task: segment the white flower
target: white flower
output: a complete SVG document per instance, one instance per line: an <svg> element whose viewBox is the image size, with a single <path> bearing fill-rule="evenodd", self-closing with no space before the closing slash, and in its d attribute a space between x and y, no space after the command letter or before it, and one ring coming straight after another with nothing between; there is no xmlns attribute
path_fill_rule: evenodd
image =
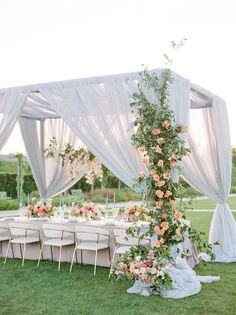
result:
<svg viewBox="0 0 236 315"><path fill-rule="evenodd" d="M141 260L141 256L136 256L135 260L139 262Z"/></svg>

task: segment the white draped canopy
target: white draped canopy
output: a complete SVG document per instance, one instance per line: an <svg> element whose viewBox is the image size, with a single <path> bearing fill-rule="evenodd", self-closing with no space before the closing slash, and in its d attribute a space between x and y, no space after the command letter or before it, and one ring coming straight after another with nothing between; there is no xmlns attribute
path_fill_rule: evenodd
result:
<svg viewBox="0 0 236 315"><path fill-rule="evenodd" d="M0 150L6 142L17 120L19 121L28 157L36 183L42 198L46 199L56 195L66 190L74 184L83 174L78 174L77 178L73 181L68 180L60 166L54 161L45 159L43 151L48 145L51 138L55 136L59 141L58 148L62 147L65 142L69 142L75 146L82 142L108 168L122 181L131 186L139 171L144 169L138 152L132 145L130 138L133 132L133 126L134 114L129 104L132 94L137 91L137 85L140 81L139 73L129 73L116 75L57 82L4 89L0 90ZM175 113L177 123L189 126L186 139L192 153L183 160L184 178L201 193L218 202L211 225L209 239L211 243L219 241L220 245L215 246L216 261L236 261L236 225L230 209L227 203L231 180L231 151L228 119L225 103L221 98L198 86L192 84L185 78L173 73L174 81L170 88L170 107ZM147 89L146 93L151 101L155 101L156 96ZM159 75L163 70L157 69L152 71Z"/></svg>

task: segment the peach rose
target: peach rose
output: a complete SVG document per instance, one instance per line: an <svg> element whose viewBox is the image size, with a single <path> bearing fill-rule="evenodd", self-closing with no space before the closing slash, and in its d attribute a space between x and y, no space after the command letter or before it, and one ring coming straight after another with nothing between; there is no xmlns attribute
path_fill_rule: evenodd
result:
<svg viewBox="0 0 236 315"><path fill-rule="evenodd" d="M151 169L150 173L152 174L150 175L155 175L156 174L156 170L155 169Z"/></svg>
<svg viewBox="0 0 236 315"><path fill-rule="evenodd" d="M163 176L164 179L170 179L172 177L171 173L164 173Z"/></svg>
<svg viewBox="0 0 236 315"><path fill-rule="evenodd" d="M166 221L162 222L161 225L162 229L166 230L169 229L169 223Z"/></svg>
<svg viewBox="0 0 236 315"><path fill-rule="evenodd" d="M170 162L170 167L172 168L176 166L177 162L173 160L171 161Z"/></svg>
<svg viewBox="0 0 236 315"><path fill-rule="evenodd" d="M157 239L154 243L154 247L155 247L159 248L161 245L160 241L158 240Z"/></svg>
<svg viewBox="0 0 236 315"><path fill-rule="evenodd" d="M139 152L145 152L146 150L145 146L140 146L138 149Z"/></svg>
<svg viewBox="0 0 236 315"><path fill-rule="evenodd" d="M162 201L158 201L157 203L156 201L156 208L159 209L162 207L163 203Z"/></svg>
<svg viewBox="0 0 236 315"><path fill-rule="evenodd" d="M168 190L166 191L164 196L167 198L173 194L171 191Z"/></svg>
<svg viewBox="0 0 236 315"><path fill-rule="evenodd" d="M175 231L175 232L177 236L181 236L181 232L180 228L177 228Z"/></svg>
<svg viewBox="0 0 236 315"><path fill-rule="evenodd" d="M156 128L154 128L151 133L154 135L157 135L161 133L161 130Z"/></svg>
<svg viewBox="0 0 236 315"><path fill-rule="evenodd" d="M160 177L157 175L153 175L153 180L155 181L159 181Z"/></svg>
<svg viewBox="0 0 236 315"><path fill-rule="evenodd" d="M171 157L168 158L169 161L174 160L176 161L177 159L176 155L172 154Z"/></svg>
<svg viewBox="0 0 236 315"><path fill-rule="evenodd" d="M164 213L160 216L164 219L168 218L167 217L167 214L165 213Z"/></svg>
<svg viewBox="0 0 236 315"><path fill-rule="evenodd" d="M182 212L178 211L176 211L174 215L175 220L176 219L180 219L182 216L183 215Z"/></svg>
<svg viewBox="0 0 236 315"><path fill-rule="evenodd" d="M173 199L169 201L169 204L172 206L174 206L176 202L175 201L174 199Z"/></svg>
<svg viewBox="0 0 236 315"><path fill-rule="evenodd" d="M156 140L158 144L160 144L164 142L164 138L159 138Z"/></svg>
<svg viewBox="0 0 236 315"><path fill-rule="evenodd" d="M157 184L158 187L161 187L165 185L165 181L158 181Z"/></svg>
<svg viewBox="0 0 236 315"><path fill-rule="evenodd" d="M158 144L155 149L156 154L157 153L161 153L162 151L162 150Z"/></svg>
<svg viewBox="0 0 236 315"><path fill-rule="evenodd" d="M162 126L166 129L170 126L170 122L167 120L165 120L162 124Z"/></svg>
<svg viewBox="0 0 236 315"><path fill-rule="evenodd" d="M162 236L164 235L165 231L164 229L161 229L157 226L155 226L154 229L154 231L157 235Z"/></svg>
<svg viewBox="0 0 236 315"><path fill-rule="evenodd" d="M150 162L150 158L147 154L146 156L144 156L142 160L145 165L148 165Z"/></svg>
<svg viewBox="0 0 236 315"><path fill-rule="evenodd" d="M157 164L159 167L163 167L164 162L162 161L164 160L159 160Z"/></svg>
<svg viewBox="0 0 236 315"><path fill-rule="evenodd" d="M142 171L139 172L139 177L142 178L146 177L145 176L145 173Z"/></svg>
<svg viewBox="0 0 236 315"><path fill-rule="evenodd" d="M156 192L155 192L157 197L162 198L163 198L164 193L160 190L156 190Z"/></svg>

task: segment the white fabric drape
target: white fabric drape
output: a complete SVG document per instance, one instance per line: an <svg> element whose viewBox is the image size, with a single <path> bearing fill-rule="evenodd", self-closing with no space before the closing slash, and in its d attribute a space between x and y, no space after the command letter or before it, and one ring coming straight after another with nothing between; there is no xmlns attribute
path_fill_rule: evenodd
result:
<svg viewBox="0 0 236 315"><path fill-rule="evenodd" d="M68 125L91 151L119 178L129 186L132 186L134 178L137 178L139 171L144 170L144 166L138 153L131 143L131 136L134 132L133 122L134 116L130 107L130 98L133 92L137 92L137 84L140 80L140 75L136 74L120 75L113 77L109 76L100 78L87 79L54 84L50 86L39 86L40 94L47 99L59 116L63 117ZM189 102L189 81L177 76L171 89L171 104L176 112L182 109L184 116L188 117ZM178 102L173 101L178 97ZM148 96L153 97L153 95Z"/></svg>
<svg viewBox="0 0 236 315"><path fill-rule="evenodd" d="M6 142L14 126L20 115L28 94L30 90L30 87L26 88L21 88L5 89L0 91L0 151Z"/></svg>
<svg viewBox="0 0 236 315"><path fill-rule="evenodd" d="M83 176L83 173L79 173L77 177L72 181L65 176L63 167L54 159L46 159L43 151L48 145L51 138L56 137L58 144L58 151L62 150L64 144L68 142L73 146L77 146L79 143L78 139L62 119L47 119L38 121L25 118L20 118L20 126L28 157L34 177L42 199L45 200L67 190Z"/></svg>
<svg viewBox="0 0 236 315"><path fill-rule="evenodd" d="M200 92L208 96L212 99L212 106L204 108L200 106L198 109L192 109L190 112L190 121L188 131L188 145L191 150L191 154L183 160L184 178L194 187L203 194L218 202L217 206L215 210L211 224L209 236L209 242L213 244L218 241L221 245L214 245L213 249L216 255L216 261L225 262L236 261L236 225L230 209L226 202L230 191L231 179L231 150L228 119L226 108L223 100L218 97L211 94L207 90L200 89Z"/></svg>

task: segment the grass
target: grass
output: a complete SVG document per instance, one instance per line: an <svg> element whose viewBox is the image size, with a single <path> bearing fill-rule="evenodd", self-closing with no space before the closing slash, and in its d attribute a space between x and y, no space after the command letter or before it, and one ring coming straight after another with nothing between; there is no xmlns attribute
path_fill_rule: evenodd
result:
<svg viewBox="0 0 236 315"><path fill-rule="evenodd" d="M96 277L93 277L93 266L83 266L75 267L71 274L68 273L69 269L69 263L63 263L61 271L57 272L57 263L46 261L42 262L38 270L35 261L26 261L24 269L21 266L21 261L16 259L14 260L9 259L6 265L2 264L4 260L0 259L0 314L3 315L65 315L116 315L120 314L125 315L156 315L160 314L171 315L183 315L187 314L196 315L200 314L205 315L231 315L236 314L236 263L227 264L211 263L206 265L202 264L198 265L194 270L200 275L221 275L221 281L210 284L204 284L200 293L194 296L179 300L170 300L155 296L147 298L134 295L128 295L125 290L131 286L131 282L127 281L115 282L108 281L108 268L98 268ZM188 218L192 220L192 224L200 230L208 233L212 212L188 212Z"/></svg>
<svg viewBox="0 0 236 315"><path fill-rule="evenodd" d="M208 199L203 199L205 200L193 200L192 203L192 208L195 209L207 209L214 210L216 206L216 202L212 200ZM235 209L236 211L236 196L233 196L228 198L228 203L231 209Z"/></svg>

